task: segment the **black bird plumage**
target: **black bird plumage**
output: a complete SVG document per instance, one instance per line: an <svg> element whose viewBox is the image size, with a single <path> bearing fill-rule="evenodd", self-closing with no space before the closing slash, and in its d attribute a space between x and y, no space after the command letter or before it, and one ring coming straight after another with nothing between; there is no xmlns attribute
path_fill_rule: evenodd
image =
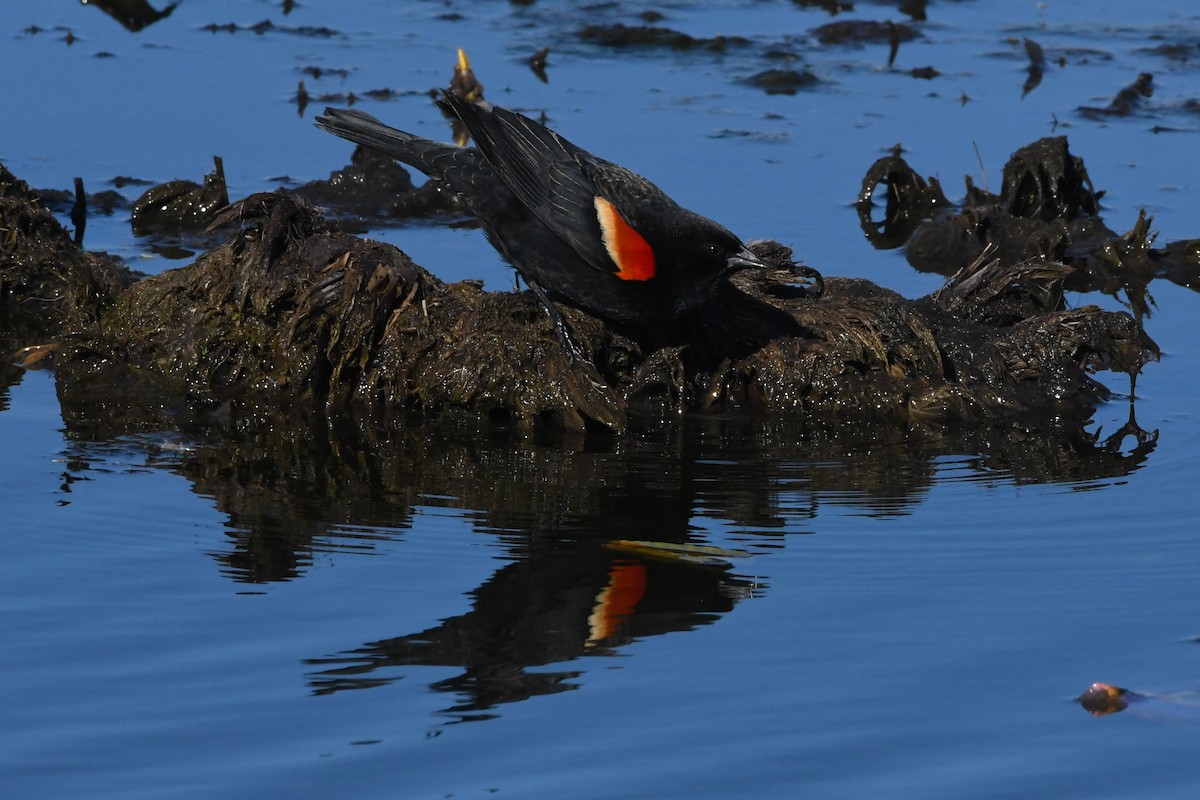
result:
<svg viewBox="0 0 1200 800"><path fill-rule="evenodd" d="M639 325L664 324L699 306L729 274L741 268L765 266L735 235L717 223L678 205L655 185L638 174L589 153L527 116L497 107L487 110L447 92L438 103L464 123L476 147L460 147L431 140L392 128L362 111L328 108L315 124L341 137L378 150L417 169L456 193L479 220L490 242L544 299L543 292L611 321Z"/></svg>

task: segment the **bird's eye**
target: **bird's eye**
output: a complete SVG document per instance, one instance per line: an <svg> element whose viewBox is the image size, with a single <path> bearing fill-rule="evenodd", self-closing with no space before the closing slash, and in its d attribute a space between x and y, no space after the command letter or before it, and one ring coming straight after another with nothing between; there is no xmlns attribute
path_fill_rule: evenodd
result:
<svg viewBox="0 0 1200 800"><path fill-rule="evenodd" d="M711 243L706 246L706 251L709 255L714 256L719 256L723 255L724 250L719 244Z"/></svg>

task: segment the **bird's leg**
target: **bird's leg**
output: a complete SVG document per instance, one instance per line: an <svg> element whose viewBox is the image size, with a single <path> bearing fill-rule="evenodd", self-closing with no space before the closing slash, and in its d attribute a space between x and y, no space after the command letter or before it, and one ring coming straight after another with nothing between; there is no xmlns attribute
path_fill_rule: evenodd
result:
<svg viewBox="0 0 1200 800"><path fill-rule="evenodd" d="M578 361L588 362L571 338L569 329L566 322L561 313L552 302L548 295L539 283L524 277L526 283L538 298L552 322L556 333L566 353L569 363L573 364Z"/></svg>
<svg viewBox="0 0 1200 800"><path fill-rule="evenodd" d="M526 283L533 291L543 306L551 320L567 359L567 367L560 375L563 387L578 411L589 418L615 429L623 429L627 423L626 401L608 385L595 366L583 353L572 339L565 319L544 290L538 283L523 276Z"/></svg>

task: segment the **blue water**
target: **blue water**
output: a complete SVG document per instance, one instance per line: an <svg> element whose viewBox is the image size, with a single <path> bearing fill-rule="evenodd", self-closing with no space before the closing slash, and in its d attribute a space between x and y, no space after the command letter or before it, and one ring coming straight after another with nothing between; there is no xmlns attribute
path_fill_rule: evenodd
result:
<svg viewBox="0 0 1200 800"><path fill-rule="evenodd" d="M785 420L672 419L615 442L576 451L471 427L382 432L377 447L315 448L301 429L290 457L248 433L234 441L153 430L119 436L62 418L52 372L24 372L0 406L0 642L0 792L5 798L410 797L630 798L827 797L1194 797L1200 724L1188 715L1090 717L1071 700L1096 680L1160 694L1200 689L1200 545L1194 500L1200 385L1193 291L1157 281L1148 329L1165 353L1137 382L1136 419L1158 442L1138 464L1043 448L1036 430L1028 446L998 453L978 440L799 432ZM0 160L31 185L66 189L79 174L94 192L119 173L156 181L199 176L222 154L233 197L326 175L343 164L349 147L300 118L289 100L307 64L352 70L347 78L306 79L309 91L424 90L447 83L456 46L466 47L492 102L549 113L552 125L583 145L648 175L682 201L742 234L780 238L826 274L862 276L914 297L941 283L866 245L851 205L866 166L899 140L913 166L958 194L963 174L995 187L1008 154L1043 134L1066 133L1104 196L1106 222L1122 231L1149 207L1162 242L1199 235L1191 196L1198 184L1196 118L1179 107L1194 95L1200 59L1169 61L1142 48L1200 39L1200 13L1166 0L1146 2L938 3L889 73L885 46L819 48L804 35L831 17L784 2L670 3L663 23L695 35L742 34L755 44L729 53L610 52L571 37L586 18L637 23L632 6L583 13L566 4L371 2L301 6L285 18L276 2L183 3L171 17L134 35L89 6L0 3L0 71L23 79L6 87ZM379 232L445 278L480 277L503 289L510 275L477 232L414 225ZM603 546L616 538L697 543L748 552L723 572L629 560ZM767 67L766 46L790 46L825 83L795 96L769 96L737 81ZM149 256L121 213L89 221L88 242L151 272L184 264ZM1148 115L1096 123L1079 116L1148 69L1157 86ZM359 106L407 129L445 137L442 119L423 95ZM207 23L262 21L338 29L332 37L202 31ZM1104 377L1117 394L1088 427L1106 437L1129 418L1128 381ZM1041 85L1023 100L1025 35L1043 44L1052 63ZM633 616L605 618L619 587L642 586ZM521 62L543 44L552 47L547 85ZM858 3L858 17L903 19L891 4ZM1070 302L1120 307L1111 297L1072 295ZM906 70L929 64L943 76L917 81Z"/></svg>

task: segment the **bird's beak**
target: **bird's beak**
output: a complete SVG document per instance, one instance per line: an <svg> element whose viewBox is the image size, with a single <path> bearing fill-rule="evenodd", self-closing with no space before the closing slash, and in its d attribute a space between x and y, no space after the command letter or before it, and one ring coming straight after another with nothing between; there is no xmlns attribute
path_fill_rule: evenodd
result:
<svg viewBox="0 0 1200 800"><path fill-rule="evenodd" d="M732 272L750 268L765 269L769 266L759 257L752 252L747 247L742 247L740 251L727 259L727 266L729 271Z"/></svg>

